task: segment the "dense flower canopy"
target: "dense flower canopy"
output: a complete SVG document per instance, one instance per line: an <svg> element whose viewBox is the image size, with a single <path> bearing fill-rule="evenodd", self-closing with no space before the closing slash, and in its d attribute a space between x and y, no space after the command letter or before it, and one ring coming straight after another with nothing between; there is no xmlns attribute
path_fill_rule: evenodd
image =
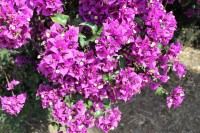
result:
<svg viewBox="0 0 200 133"><path fill-rule="evenodd" d="M180 79L186 74L185 67L178 61L177 57L181 50L181 44L178 42L172 42L171 40L177 27L175 18L172 12L167 12L163 6L162 1L152 0L79 0L78 8L76 12L67 12L65 4L70 2L63 3L61 0L2 0L0 3L0 48L19 48L30 42L35 42L34 48L39 53L38 57L39 61L37 68L38 72L45 76L47 82L41 82L37 91L36 96L41 98L42 108L50 108L52 111L52 115L58 123L66 125L68 128L67 133L82 132L87 132L87 129L95 125L104 131L107 132L116 128L121 118L121 113L115 105L119 100L128 101L134 96L138 94L146 87L150 86L151 90L156 90L162 87L162 83L166 83L169 79L169 73L172 69ZM26 94L13 95L14 96L6 97L1 97L2 106L2 110L6 110L11 115L19 113L25 102L26 98ZM170 93L163 89L166 93L167 97L167 106L176 108L184 100L184 91L180 86ZM26 62L32 62L23 56L20 56L15 59L16 66L21 66ZM13 90L20 82L14 80L8 84L7 90ZM167 2L172 5L173 0ZM73 23L79 20L78 24Z"/></svg>

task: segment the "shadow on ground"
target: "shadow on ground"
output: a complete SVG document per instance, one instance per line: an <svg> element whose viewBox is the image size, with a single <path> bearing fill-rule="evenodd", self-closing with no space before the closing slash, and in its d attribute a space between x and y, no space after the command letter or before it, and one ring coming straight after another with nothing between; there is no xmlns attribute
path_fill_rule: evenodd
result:
<svg viewBox="0 0 200 133"><path fill-rule="evenodd" d="M200 73L189 71L185 79L181 83L186 92L185 100L179 108L173 110L169 110L166 106L165 101L146 90L144 94L138 96L131 101L125 104L123 103L119 105L120 109L123 113L121 122L118 128L110 133L196 133L200 132ZM170 80L172 81L164 87L170 88L177 87L178 81L174 80Z"/></svg>

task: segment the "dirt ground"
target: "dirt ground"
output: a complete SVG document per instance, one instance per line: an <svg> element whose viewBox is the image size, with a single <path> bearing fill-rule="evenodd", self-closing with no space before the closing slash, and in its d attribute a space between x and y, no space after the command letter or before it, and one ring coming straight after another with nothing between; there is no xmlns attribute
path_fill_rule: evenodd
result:
<svg viewBox="0 0 200 133"><path fill-rule="evenodd" d="M179 79L174 76L171 78L169 83L165 85L165 88L172 88L177 87L179 83L185 90L186 96L184 101L181 106L176 109L168 109L165 103L165 100L157 96L155 96L154 92L150 92L149 89L144 90L144 92L139 95L135 97L130 101L126 103L119 103L119 107L122 112L122 119L119 125L115 130L109 133L200 133L200 50L197 50L190 47L186 47L188 48L184 48L183 52L180 54L179 59L182 63L186 65L187 70L187 74L183 80L179 82ZM48 127L44 127L40 130L34 131L30 133L46 133L47 129L49 129L48 133L56 133L51 126ZM89 133L102 133L94 128L89 130Z"/></svg>

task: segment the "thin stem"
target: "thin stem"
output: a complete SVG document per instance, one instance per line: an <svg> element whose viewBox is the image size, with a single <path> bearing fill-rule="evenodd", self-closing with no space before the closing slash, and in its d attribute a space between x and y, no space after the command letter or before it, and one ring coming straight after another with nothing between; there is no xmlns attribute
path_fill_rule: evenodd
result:
<svg viewBox="0 0 200 133"><path fill-rule="evenodd" d="M116 96L115 90L111 87L111 88L113 92L116 103L118 103Z"/></svg>
<svg viewBox="0 0 200 133"><path fill-rule="evenodd" d="M166 8L168 1L169 0L167 0L165 4L165 8Z"/></svg>
<svg viewBox="0 0 200 133"><path fill-rule="evenodd" d="M9 81L7 76L3 69L2 70L2 71L5 76L7 83L8 85L9 83Z"/></svg>
<svg viewBox="0 0 200 133"><path fill-rule="evenodd" d="M11 91L13 96L14 96L14 93L15 92Z"/></svg>

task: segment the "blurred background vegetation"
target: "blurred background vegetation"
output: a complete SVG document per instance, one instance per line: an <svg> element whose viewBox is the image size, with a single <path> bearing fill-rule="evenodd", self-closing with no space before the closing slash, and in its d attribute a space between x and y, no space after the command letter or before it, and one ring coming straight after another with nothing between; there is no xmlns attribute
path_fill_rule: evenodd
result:
<svg viewBox="0 0 200 133"><path fill-rule="evenodd" d="M174 38L173 40L181 42L183 46L191 46L195 48L200 48L200 6L197 2L197 0L175 0L174 4L170 4L166 5L165 4L167 12L172 11L175 16L177 21L177 25L178 27L175 33Z"/></svg>

